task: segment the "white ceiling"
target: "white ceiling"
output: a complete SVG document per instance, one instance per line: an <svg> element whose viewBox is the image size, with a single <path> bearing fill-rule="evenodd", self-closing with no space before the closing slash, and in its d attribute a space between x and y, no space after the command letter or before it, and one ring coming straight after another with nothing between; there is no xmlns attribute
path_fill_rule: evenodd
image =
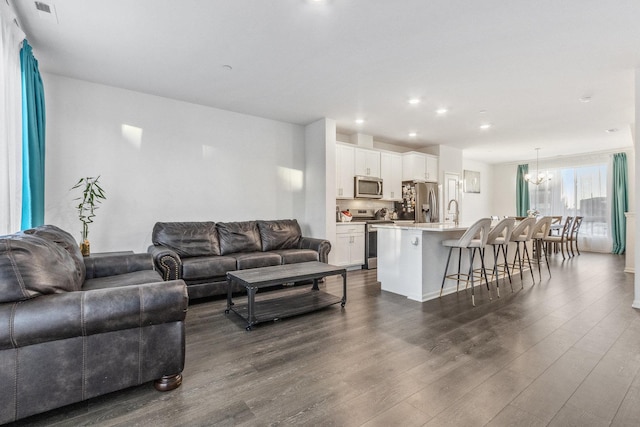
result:
<svg viewBox="0 0 640 427"><path fill-rule="evenodd" d="M34 49L42 71L301 125L326 117L336 119L339 132L372 134L375 139L413 147L442 144L463 149L465 157L492 163L533 159L538 146L541 158L633 146L631 129L634 118L634 69L640 66L640 0L328 0L323 3L298 0L42 0L55 8L57 19L41 19L31 0L12 0L21 25ZM451 110L443 117L436 116L435 109L444 106ZM417 96L423 102L413 107L406 101ZM478 125L490 121L492 129L481 131ZM358 116L367 119L361 126L353 123ZM592 97L589 103L578 101L583 96ZM410 130L419 133L414 139L408 136Z"/></svg>

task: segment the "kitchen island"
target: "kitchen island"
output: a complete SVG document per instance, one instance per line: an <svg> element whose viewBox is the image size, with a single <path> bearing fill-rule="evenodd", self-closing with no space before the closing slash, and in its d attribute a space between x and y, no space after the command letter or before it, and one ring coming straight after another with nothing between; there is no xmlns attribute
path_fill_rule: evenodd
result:
<svg viewBox="0 0 640 427"><path fill-rule="evenodd" d="M422 302L439 297L442 280L449 252L449 248L443 246L441 241L460 238L467 229L468 225L455 225L451 223L419 223L415 224L391 225L382 224L378 226L378 257L377 278L381 283L381 289L405 296L410 299ZM452 274L458 268L458 250L453 250L449 270ZM451 293L456 291L456 282L452 280L446 280L443 294ZM468 256L464 250L461 271L465 273L468 271ZM487 271L493 267L491 251L487 251L486 264ZM480 261L477 255L473 268L480 268ZM481 282L477 279L476 286ZM509 252L514 253L512 248Z"/></svg>

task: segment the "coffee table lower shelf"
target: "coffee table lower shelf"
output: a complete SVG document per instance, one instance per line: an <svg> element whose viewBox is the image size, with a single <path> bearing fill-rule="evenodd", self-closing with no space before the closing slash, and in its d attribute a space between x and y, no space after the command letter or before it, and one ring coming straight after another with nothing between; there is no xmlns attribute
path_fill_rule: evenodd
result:
<svg viewBox="0 0 640 427"><path fill-rule="evenodd" d="M315 261L301 263L280 265L227 272L227 306L225 313L234 312L248 322L245 330L249 331L256 323L275 320L317 310L338 303L344 308L347 298L346 268L331 265ZM286 283L304 282L312 279L313 283L311 290L305 290L294 292L287 291L280 295L259 298L256 302L256 294L260 288ZM318 285L320 279L334 275L342 275L343 295L340 297L321 291ZM233 302L232 293L232 284L235 280L247 290L247 304L237 304Z"/></svg>
<svg viewBox="0 0 640 427"><path fill-rule="evenodd" d="M343 298L318 290L310 290L306 289L295 294L288 294L285 296L256 301L256 312L253 319L249 319L248 303L235 303L226 311L230 310L234 312L248 323L247 329L250 329L252 325L262 322L276 321L282 318L294 316L322 309L332 305L343 303Z"/></svg>

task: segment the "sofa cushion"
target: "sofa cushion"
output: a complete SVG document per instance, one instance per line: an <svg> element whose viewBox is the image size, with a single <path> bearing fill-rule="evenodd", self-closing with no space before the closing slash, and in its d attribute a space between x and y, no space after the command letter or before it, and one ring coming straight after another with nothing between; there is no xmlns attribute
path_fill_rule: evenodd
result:
<svg viewBox="0 0 640 427"><path fill-rule="evenodd" d="M166 247L174 251L181 257L192 257L216 255L220 255L220 248L218 238L218 234L215 222L157 222L154 226L152 234L152 241L154 245L158 245Z"/></svg>
<svg viewBox="0 0 640 427"><path fill-rule="evenodd" d="M249 253L238 253L231 255L237 260L237 269L239 270L263 267L279 265L281 264L281 259L280 255L274 252L253 252Z"/></svg>
<svg viewBox="0 0 640 427"><path fill-rule="evenodd" d="M23 300L46 294L59 293L81 290L81 288L76 265L70 254L63 247L52 241L33 235L21 233L0 237L0 302L9 302Z"/></svg>
<svg viewBox="0 0 640 427"><path fill-rule="evenodd" d="M262 249L260 234L256 221L244 221L240 222L229 222L225 223L219 221L216 225L218 231L220 246L221 255L226 255L241 252L248 252L261 251Z"/></svg>
<svg viewBox="0 0 640 427"><path fill-rule="evenodd" d="M77 271L76 271L80 285L84 282L86 273L84 258L81 252L78 244L71 234L53 225L44 225L23 231L25 234L29 234L37 236L56 243L68 252L72 258L76 266Z"/></svg>
<svg viewBox="0 0 640 427"><path fill-rule="evenodd" d="M199 257L183 259L182 262L182 278L186 280L191 280L204 279L223 276L226 276L226 272L236 270L236 259L232 257L222 256L210 256L208 257Z"/></svg>
<svg viewBox="0 0 640 427"><path fill-rule="evenodd" d="M149 283L162 282L163 280L161 275L156 270L141 270L122 274L87 279L83 285L81 290L88 290L110 288L134 285L140 285Z"/></svg>
<svg viewBox="0 0 640 427"><path fill-rule="evenodd" d="M307 249L287 249L285 250L278 250L274 252L280 255L282 259L282 264L291 264L305 262L315 261L319 261L318 252L313 250Z"/></svg>
<svg viewBox="0 0 640 427"><path fill-rule="evenodd" d="M302 235L298 222L294 219L289 220L258 221L258 226L262 243L262 251L268 251L282 249L290 249L297 248L300 239Z"/></svg>

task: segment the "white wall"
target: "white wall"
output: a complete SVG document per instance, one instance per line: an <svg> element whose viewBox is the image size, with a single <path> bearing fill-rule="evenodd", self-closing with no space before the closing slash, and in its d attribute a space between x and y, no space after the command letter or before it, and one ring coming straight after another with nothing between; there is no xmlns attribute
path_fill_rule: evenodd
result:
<svg viewBox="0 0 640 427"><path fill-rule="evenodd" d="M335 141L336 129L334 120L324 118L305 126L306 164L305 195L306 217L311 225L306 235L330 240L333 245L335 241L335 190L336 186L335 155Z"/></svg>
<svg viewBox="0 0 640 427"><path fill-rule="evenodd" d="M498 164L493 166L493 176L490 184L493 189L493 195L492 204L497 215L502 216L517 216L516 205L516 188L517 164Z"/></svg>
<svg viewBox="0 0 640 427"><path fill-rule="evenodd" d="M226 111L48 74L44 74L47 109L46 197L45 221L70 231L78 241L81 225L76 215L73 199L78 195L68 190L80 177L101 175L100 180L107 194L107 200L100 206L89 236L92 252L124 250L145 251L150 242L152 227L156 221L186 221L201 220L224 221L259 219L297 218L305 229L310 227L305 222L304 174L305 166L304 127Z"/></svg>
<svg viewBox="0 0 640 427"><path fill-rule="evenodd" d="M460 223L470 224L483 217L489 217L492 215L503 215L500 209L494 205L493 200L495 192L493 174L493 168L491 165L476 161L463 158L463 170L467 170L480 172L480 193L467 193L463 191L461 194L460 209ZM464 174L462 174L460 179L464 180Z"/></svg>

